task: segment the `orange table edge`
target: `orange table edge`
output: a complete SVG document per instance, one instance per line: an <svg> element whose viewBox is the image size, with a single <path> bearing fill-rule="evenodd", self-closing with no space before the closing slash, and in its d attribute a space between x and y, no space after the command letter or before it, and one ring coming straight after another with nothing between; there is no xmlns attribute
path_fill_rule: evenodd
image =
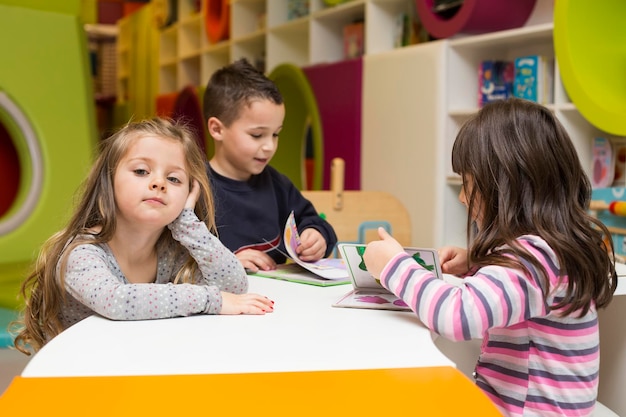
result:
<svg viewBox="0 0 626 417"><path fill-rule="evenodd" d="M257 415L288 416L308 414L331 416L362 415L399 415L407 413L418 415L454 415L501 416L496 408L474 383L453 367L427 367L421 368L296 372L184 375L98 377L50 377L44 378L16 377L0 399L0 415L11 415L27 412L30 416L58 411L67 416L90 416L185 415L224 412L234 415Z"/></svg>

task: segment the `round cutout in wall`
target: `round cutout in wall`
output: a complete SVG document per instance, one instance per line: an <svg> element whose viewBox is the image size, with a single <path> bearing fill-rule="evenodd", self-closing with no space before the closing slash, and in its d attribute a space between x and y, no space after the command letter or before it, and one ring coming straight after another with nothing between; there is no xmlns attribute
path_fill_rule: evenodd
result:
<svg viewBox="0 0 626 417"><path fill-rule="evenodd" d="M597 128L613 135L626 136L626 124L624 120L626 113L626 32L624 28L624 17L626 13L626 3L622 0L604 0L601 5L596 2L559 0L554 3L554 41L555 53L564 87L570 99L585 118Z"/></svg>
<svg viewBox="0 0 626 417"><path fill-rule="evenodd" d="M514 28L522 26L526 23L535 5L536 0L449 0L445 1L425 0L416 0L416 6L419 17L428 33L435 38L439 39L449 37L461 32L466 33L483 33Z"/></svg>
<svg viewBox="0 0 626 417"><path fill-rule="evenodd" d="M227 39L229 34L230 10L230 0L206 0L205 15L205 27L208 39L212 44Z"/></svg>
<svg viewBox="0 0 626 417"><path fill-rule="evenodd" d="M0 122L0 176L3 180L3 184L0 190L0 219L4 216L12 206L16 198L20 182L20 167L16 148L9 133L4 124Z"/></svg>
<svg viewBox="0 0 626 417"><path fill-rule="evenodd" d="M5 213L0 218L0 236L5 235L18 228L28 219L37 203L41 192L43 180L43 172L41 150L33 128L25 115L17 105L4 92L0 91L0 124L6 134L2 140L5 142L10 141L15 151L16 159L11 164L13 172L17 167L18 173L18 181L16 190ZM10 184L14 179L8 178ZM16 183L10 186L15 187Z"/></svg>
<svg viewBox="0 0 626 417"><path fill-rule="evenodd" d="M275 82L283 97L286 111L284 123L280 135L281 139L277 151L270 164L289 178L300 189L306 189L307 183L305 165L305 151L308 134L313 148L314 172L311 183L314 190L320 190L322 186L323 172L323 132L316 98L305 74L301 68L292 64L285 63L275 67L267 77Z"/></svg>

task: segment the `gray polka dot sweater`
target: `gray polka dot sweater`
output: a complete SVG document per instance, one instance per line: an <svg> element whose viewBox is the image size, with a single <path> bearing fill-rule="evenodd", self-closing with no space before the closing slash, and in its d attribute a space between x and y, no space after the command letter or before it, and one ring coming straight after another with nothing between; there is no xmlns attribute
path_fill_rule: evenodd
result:
<svg viewBox="0 0 626 417"><path fill-rule="evenodd" d="M245 293L248 287L247 277L241 264L231 251L209 232L204 222L200 221L191 209L185 209L175 221L168 226L175 240L182 244L162 244L157 248L158 262L156 281L151 284L131 284L125 277L107 244L80 244L69 253L65 273L65 287L68 295L60 316L63 326L68 327L90 315L97 314L116 320L139 320L164 318L197 314L217 314L221 311L222 299L220 292ZM174 284L175 275L189 254L194 258L200 269L195 280L200 284Z"/></svg>

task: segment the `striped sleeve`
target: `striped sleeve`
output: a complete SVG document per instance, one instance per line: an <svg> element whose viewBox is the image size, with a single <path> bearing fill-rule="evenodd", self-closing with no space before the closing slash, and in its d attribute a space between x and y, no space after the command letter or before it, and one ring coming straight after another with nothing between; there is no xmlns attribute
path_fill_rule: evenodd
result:
<svg viewBox="0 0 626 417"><path fill-rule="evenodd" d="M544 316L547 310L538 276L525 274L521 271L497 266L482 267L475 275L465 278L460 286L456 286L436 278L432 273L424 269L409 256L405 254L399 254L387 264L381 275L382 284L406 302L426 325L434 331L452 340L466 340L482 337L487 329L495 327L508 327L537 316Z"/></svg>

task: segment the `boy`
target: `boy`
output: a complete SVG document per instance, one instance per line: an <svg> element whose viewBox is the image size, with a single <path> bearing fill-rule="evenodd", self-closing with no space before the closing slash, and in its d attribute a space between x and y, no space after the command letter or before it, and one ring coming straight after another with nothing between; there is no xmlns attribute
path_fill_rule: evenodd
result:
<svg viewBox="0 0 626 417"><path fill-rule="evenodd" d="M284 226L289 214L293 210L302 242L296 252L302 261L315 261L329 255L338 241L332 226L319 216L312 204L307 200L287 177L268 165L277 149L279 135L285 115L285 108L282 96L276 85L244 58L220 69L212 75L205 90L203 108L208 130L215 143L215 152L207 166L215 199L215 217L220 240L233 251L246 269L253 272L274 269L278 263L284 263L286 250L282 239Z"/></svg>

